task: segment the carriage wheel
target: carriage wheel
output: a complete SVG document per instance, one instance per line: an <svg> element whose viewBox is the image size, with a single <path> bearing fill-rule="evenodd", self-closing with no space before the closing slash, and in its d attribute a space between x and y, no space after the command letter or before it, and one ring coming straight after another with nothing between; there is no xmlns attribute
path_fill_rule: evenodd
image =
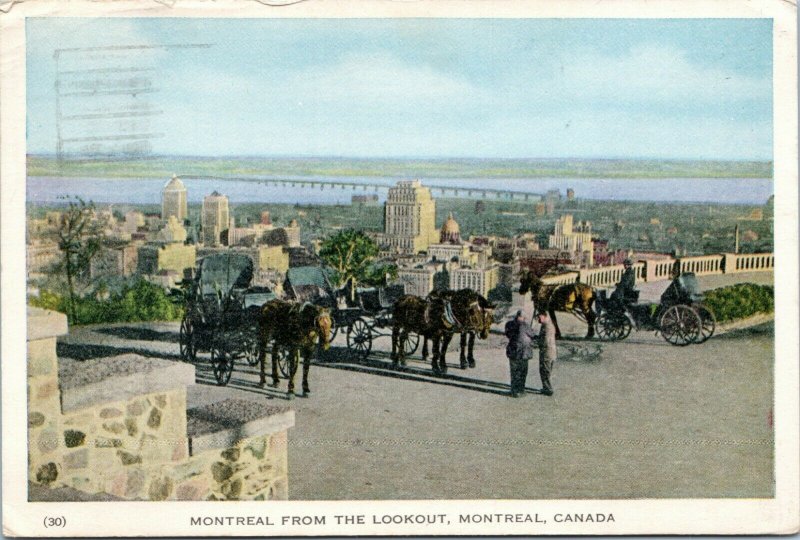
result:
<svg viewBox="0 0 800 540"><path fill-rule="evenodd" d="M628 318L623 315L613 315L608 312L603 312L597 319L595 323L596 332L599 339L605 341L617 341L625 339L631 332L632 326Z"/></svg>
<svg viewBox="0 0 800 540"><path fill-rule="evenodd" d="M290 364L291 358L290 350L284 347L279 347L276 345L273 347L278 347L277 352L277 362L278 370L280 374L283 378L288 379L290 374L291 368Z"/></svg>
<svg viewBox="0 0 800 540"><path fill-rule="evenodd" d="M357 358L360 361L366 360L371 350L372 342L372 333L368 324L361 318L356 318L348 328L347 333L347 344L348 348Z"/></svg>
<svg viewBox="0 0 800 540"><path fill-rule="evenodd" d="M220 338L214 340L211 350L211 361L213 373L218 385L223 386L229 382L233 370L234 360L233 355L227 349L224 339Z"/></svg>
<svg viewBox="0 0 800 540"><path fill-rule="evenodd" d="M181 359L185 361L192 362L196 360L197 349L195 339L194 329L191 320L185 315L181 322L179 334L180 352Z"/></svg>
<svg viewBox="0 0 800 540"><path fill-rule="evenodd" d="M701 320L701 334L695 343L703 343L713 336L716 324L716 320L712 311L704 305L697 305L695 308Z"/></svg>
<svg viewBox="0 0 800 540"><path fill-rule="evenodd" d="M404 351L404 355L407 356L413 355L416 351L418 349L420 340L419 335L409 333L406 340L405 340L403 349Z"/></svg>
<svg viewBox="0 0 800 540"><path fill-rule="evenodd" d="M676 305L667 309L661 317L659 324L660 330L665 340L673 345L680 346L685 346L695 342L699 339L701 335L702 323L699 316L695 310L688 306L684 305Z"/></svg>

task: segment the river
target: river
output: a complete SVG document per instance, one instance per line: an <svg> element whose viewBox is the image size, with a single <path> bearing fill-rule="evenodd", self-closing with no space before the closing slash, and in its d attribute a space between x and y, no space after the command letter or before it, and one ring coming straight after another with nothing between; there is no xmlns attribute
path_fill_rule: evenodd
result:
<svg viewBox="0 0 800 540"><path fill-rule="evenodd" d="M573 188L577 198L600 200L621 200L667 202L737 204L764 204L773 193L773 180L761 178L679 178L645 179L641 178L611 179L594 178L466 179L422 179L423 184L469 188L489 188L542 193L556 188L564 195L567 188ZM101 203L160 204L162 187L169 179L135 178L33 177L27 179L27 202L39 204L57 202L60 196L75 196ZM269 186L253 181L197 179L184 179L190 203L198 203L214 190L228 196L232 203L349 204L353 194L377 193L381 201L385 200L386 190L377 188L358 189L346 188L302 188L298 186ZM391 186L398 178L352 177L282 177L260 177L266 180L277 178L310 181L343 181Z"/></svg>

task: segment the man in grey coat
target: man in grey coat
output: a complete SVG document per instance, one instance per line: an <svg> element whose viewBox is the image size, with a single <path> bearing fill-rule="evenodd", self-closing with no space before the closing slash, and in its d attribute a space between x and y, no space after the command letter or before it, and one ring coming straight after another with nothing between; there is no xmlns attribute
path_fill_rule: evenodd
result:
<svg viewBox="0 0 800 540"><path fill-rule="evenodd" d="M512 320L508 321L505 327L505 334L509 341L506 349L506 353L510 363L510 375L511 379L510 390L511 397L520 397L524 394L528 368L528 361L533 357L532 344L536 335L526 320L522 311L520 309Z"/></svg>
<svg viewBox="0 0 800 540"><path fill-rule="evenodd" d="M542 312L537 315L537 319L541 326L539 334L539 368L542 385L541 394L548 396L553 396L553 391L550 379L554 363L557 358L556 331L554 324L546 312Z"/></svg>

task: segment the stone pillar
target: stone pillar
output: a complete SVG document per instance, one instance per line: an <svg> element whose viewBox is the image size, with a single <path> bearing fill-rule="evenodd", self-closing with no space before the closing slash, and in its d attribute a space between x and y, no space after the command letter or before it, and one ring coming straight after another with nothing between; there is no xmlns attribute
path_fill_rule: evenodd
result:
<svg viewBox="0 0 800 540"><path fill-rule="evenodd" d="M61 473L60 452L64 443L61 436L63 431L58 380L58 362L56 352L56 338L67 333L67 319L64 314L28 306L27 315L27 408L28 418L29 480L46 485L56 484Z"/></svg>
<svg viewBox="0 0 800 540"><path fill-rule="evenodd" d="M722 273L728 274L737 272L736 265L737 255L730 253L726 253L722 255L724 256L723 263Z"/></svg>
<svg viewBox="0 0 800 540"><path fill-rule="evenodd" d="M653 260L644 260L640 262L642 262L644 266L643 271L644 281L649 282L657 281L657 261Z"/></svg>

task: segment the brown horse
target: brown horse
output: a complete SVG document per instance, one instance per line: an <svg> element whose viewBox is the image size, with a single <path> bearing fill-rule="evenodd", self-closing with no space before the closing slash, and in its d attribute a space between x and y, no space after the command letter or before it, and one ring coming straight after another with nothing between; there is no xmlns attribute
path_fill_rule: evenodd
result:
<svg viewBox="0 0 800 540"><path fill-rule="evenodd" d="M308 381L310 361L318 342L326 351L330 344L332 320L328 310L308 303L298 304L275 299L264 304L261 309L259 320L259 342L260 386L264 386L266 382L265 365L267 344L272 340L272 386L277 387L279 383L277 367L279 350L284 349L289 351L289 371L288 394L290 400L294 394L294 379L299 362L301 351L303 355L303 397L307 397L310 392Z"/></svg>
<svg viewBox="0 0 800 540"><path fill-rule="evenodd" d="M572 314L587 323L588 329L586 340L594 337L594 328L596 316L593 306L597 297L595 291L591 286L581 283L575 283L559 285L555 284L545 284L537 275L529 271L523 271L521 277L520 294L525 294L530 290L536 313L548 311L556 330L556 337L560 340L561 334L556 317L556 311L564 311Z"/></svg>
<svg viewBox="0 0 800 540"><path fill-rule="evenodd" d="M450 304L450 311L454 324L454 331L460 333L460 369L475 368L475 362L473 354L476 333L482 339L487 339L494 320L494 310L496 306L492 304L485 298L472 289L462 289L458 291L435 291L427 295L429 299L439 298ZM444 360L452 335L452 331L443 340L440 353L446 372L446 364ZM422 354L424 360L427 356L427 339L424 339Z"/></svg>
<svg viewBox="0 0 800 540"><path fill-rule="evenodd" d="M448 335L452 335L452 324L448 320L445 307L445 302L441 299L425 299L411 295L405 295L395 303L393 311L392 349L391 357L394 366L405 365L405 353L404 346L410 332L431 340L433 349L432 368L436 375L447 370L443 357L440 353L442 340Z"/></svg>

